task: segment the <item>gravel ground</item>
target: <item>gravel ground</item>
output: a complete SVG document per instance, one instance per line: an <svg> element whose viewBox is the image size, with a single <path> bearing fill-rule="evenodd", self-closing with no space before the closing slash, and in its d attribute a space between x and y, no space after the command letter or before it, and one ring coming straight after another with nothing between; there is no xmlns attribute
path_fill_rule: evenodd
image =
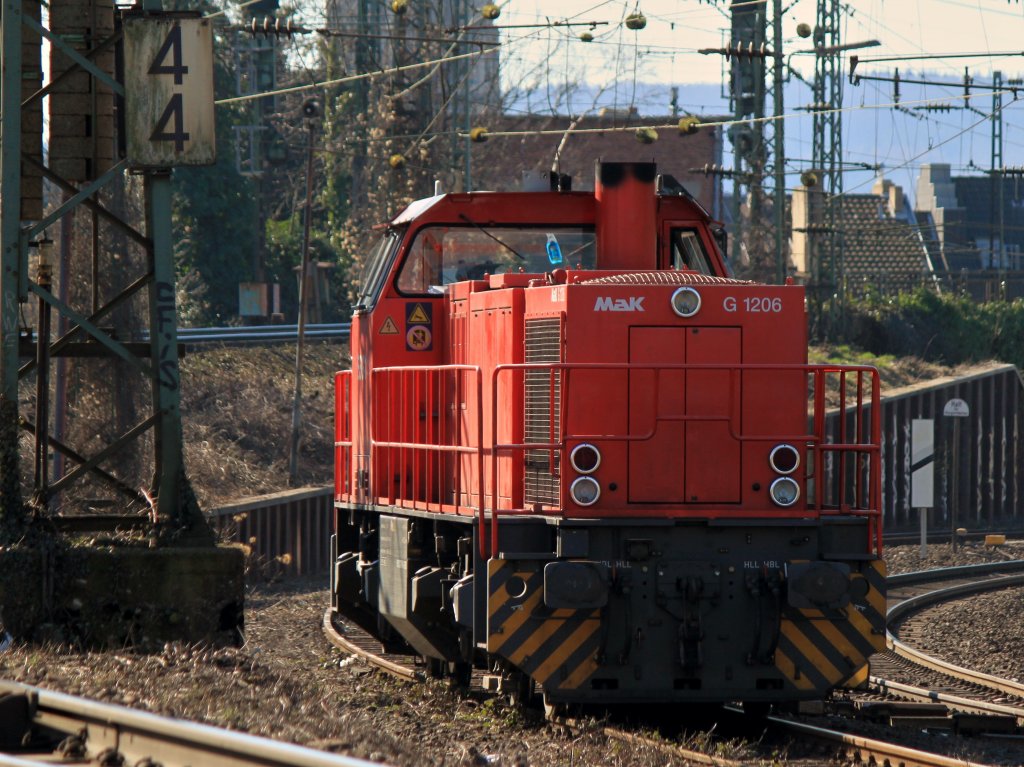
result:
<svg viewBox="0 0 1024 767"><path fill-rule="evenodd" d="M959 665L1016 680L1024 680L1024 633L1012 628L1024 625L1024 589L1014 588L980 595L931 607L918 614L920 621L927 622L929 631L915 635L914 645L923 651ZM953 552L948 544L929 545L927 559L921 560L918 546L905 545L887 548L885 554L890 574L940 567L975 564L1024 558L1024 540L1011 540L997 547L986 547L980 542L970 542Z"/></svg>
<svg viewBox="0 0 1024 767"><path fill-rule="evenodd" d="M995 547L988 547L979 541L969 541L958 547L956 551L952 551L949 544L929 544L927 558L920 558L919 545L903 545L886 547L884 554L889 574L895 574L927 569L1020 559L1024 559L1024 540L1008 540L1006 544Z"/></svg>
<svg viewBox="0 0 1024 767"><path fill-rule="evenodd" d="M651 767L682 763L649 746L609 741L597 728L569 736L545 725L540 716L515 710L498 700L479 701L459 695L439 681L420 685L403 683L335 650L322 635L320 625L327 598L322 579L263 587L248 595L245 644L240 648L207 649L168 644L160 654L74 652L65 648L18 645L0 654L0 677L190 720L217 725L398 766L449 765L493 765L497 767L536 765L608 765L612 767ZM717 743L717 753L760 765L762 759L741 743Z"/></svg>
<svg viewBox="0 0 1024 767"><path fill-rule="evenodd" d="M323 579L265 585L251 591L247 598L245 643L241 648L209 648L168 645L159 654L78 652L67 648L18 645L0 654L0 677L369 759L397 766L414 765L597 765L650 767L682 762L649 745L612 742L597 727L571 736L546 726L537 715L513 709L496 699L479 700L457 694L438 681L417 685L400 682L334 649L322 636L320 623L327 600ZM931 652L965 663L969 653L986 652L986 670L1024 676L1024 638L1004 628L1019 625L1024 617L1024 589L993 594L972 603L965 619L965 602L934 609L939 614ZM973 543L954 553L946 546L931 546L928 559L922 564L915 545L887 549L891 572L1023 557L1024 545L1015 543L992 550ZM826 764L803 753L798 759L737 740L714 742L706 733L688 745L752 764Z"/></svg>
<svg viewBox="0 0 1024 767"><path fill-rule="evenodd" d="M915 621L927 623L927 632L917 631L912 644L919 649L949 662L986 673L1019 681L1024 680L1024 634L1018 628L1024 624L1024 588L1012 588L945 603L925 610L915 616Z"/></svg>

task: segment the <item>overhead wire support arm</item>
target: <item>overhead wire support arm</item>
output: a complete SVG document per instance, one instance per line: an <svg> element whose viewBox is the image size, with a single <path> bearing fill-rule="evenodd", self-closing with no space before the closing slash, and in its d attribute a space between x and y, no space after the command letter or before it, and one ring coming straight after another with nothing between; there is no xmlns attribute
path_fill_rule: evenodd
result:
<svg viewBox="0 0 1024 767"><path fill-rule="evenodd" d="M990 92L997 91L1008 92L1012 94L1014 98L1018 98L1018 93L1021 89L1020 85L1012 86L1002 85L980 84L972 80L966 84L962 80L958 82L912 79L907 79L899 76L897 69L895 76L867 75L851 75L850 80L851 84L858 85L861 81L876 82L898 83L927 86L950 87L962 87ZM971 97L969 92L964 95L967 100Z"/></svg>
<svg viewBox="0 0 1024 767"><path fill-rule="evenodd" d="M271 23L270 18L265 17L261 23L255 17L248 25L228 25L225 30L246 32L255 37L283 37L290 38L296 35L318 34L322 37L356 39L393 40L407 42L431 42L447 44L455 42L452 38L378 34L358 32L346 32L323 27L315 28L296 25L290 20L282 23L283 19L276 19ZM461 44L496 47L501 45L496 41L475 40L466 39L457 41Z"/></svg>
<svg viewBox="0 0 1024 767"><path fill-rule="evenodd" d="M983 58L1024 56L1024 51L1008 51L994 52L934 54L914 54L872 57L868 58L862 58L856 55L850 56L850 75L852 75L859 64L866 64L899 61L930 60L943 60L965 58Z"/></svg>
<svg viewBox="0 0 1024 767"><path fill-rule="evenodd" d="M1019 166L1004 166L996 168L982 170L983 173L992 175L1016 177L1024 177L1024 166L1017 165Z"/></svg>
<svg viewBox="0 0 1024 767"><path fill-rule="evenodd" d="M548 23L488 25L465 25L446 28L444 32L453 33L461 31L482 30L507 29L548 28L585 26L593 29L599 26L606 26L611 23L607 21L591 21L569 22L556 21Z"/></svg>

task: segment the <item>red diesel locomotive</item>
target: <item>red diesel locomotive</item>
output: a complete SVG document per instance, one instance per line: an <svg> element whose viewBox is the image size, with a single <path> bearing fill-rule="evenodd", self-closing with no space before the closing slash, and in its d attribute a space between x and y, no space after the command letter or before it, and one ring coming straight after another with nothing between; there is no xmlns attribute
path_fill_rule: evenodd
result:
<svg viewBox="0 0 1024 767"><path fill-rule="evenodd" d="M808 365L804 289L797 285L771 286L730 279L720 244L721 230L673 178L656 176L653 163L599 164L594 192L450 193L415 202L387 225L367 265L351 327L351 369L336 376L335 533L332 539L331 609L423 657L434 672L465 678L474 665L488 668L507 692L540 691L549 705L573 703L739 701L762 704L820 697L834 687L866 679L868 656L884 647L885 590L880 527L879 382L873 368Z"/></svg>

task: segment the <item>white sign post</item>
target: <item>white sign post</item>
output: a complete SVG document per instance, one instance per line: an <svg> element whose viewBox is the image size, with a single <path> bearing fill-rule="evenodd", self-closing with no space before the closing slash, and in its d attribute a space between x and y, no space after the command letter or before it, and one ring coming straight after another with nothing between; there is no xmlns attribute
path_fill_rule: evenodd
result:
<svg viewBox="0 0 1024 767"><path fill-rule="evenodd" d="M952 489L950 503L951 550L955 552L957 544L956 530L959 495L959 475L960 471L959 462L960 428L961 421L970 416L970 409L968 403L962 399L956 398L948 400L944 407L943 415L953 418L952 453L951 467L952 475Z"/></svg>
<svg viewBox="0 0 1024 767"><path fill-rule="evenodd" d="M911 506L920 510L920 558L924 560L927 556L927 524L928 510L934 506L934 421L930 419L913 419L911 425Z"/></svg>
<svg viewBox="0 0 1024 767"><path fill-rule="evenodd" d="M126 153L129 165L135 168L168 168L180 165L211 165L216 159L213 68L212 23L209 19L176 15L128 16L124 23Z"/></svg>

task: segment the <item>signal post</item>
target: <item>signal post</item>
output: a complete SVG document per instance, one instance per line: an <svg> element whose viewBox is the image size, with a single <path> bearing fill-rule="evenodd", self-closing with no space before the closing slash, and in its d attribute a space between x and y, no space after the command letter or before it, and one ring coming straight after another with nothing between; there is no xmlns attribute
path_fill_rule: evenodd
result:
<svg viewBox="0 0 1024 767"><path fill-rule="evenodd" d="M164 12L159 0L147 0L125 11L97 0L55 0L50 6L51 26L60 24L63 3L85 2L96 16L107 18L113 32L76 48L69 33L44 28L32 0L4 0L0 20L0 108L0 437L0 544L12 544L0 554L0 604L8 631L29 639L55 615L69 615L65 632L92 644L123 644L130 636L160 642L170 639L237 638L242 618L242 555L239 549L218 547L192 493L183 466L170 176L175 166L210 164L215 161L212 26L197 14ZM116 358L151 387L151 414L90 456L49 432L49 359L55 355ZM51 266L43 247L48 228L83 205L93 214L92 274L63 275L62 280L93 280L92 305L83 307L50 291ZM106 256L99 221L142 250L144 271L103 304L98 284ZM50 165L28 152L41 137L42 120L26 120L23 113L46 95L72 105L50 121L82 117L92 154L51 133ZM19 384L32 374L36 379L36 444L35 491L29 503L20 496L17 433L29 421L18 411ZM121 499L111 515L50 513L54 493L73 494L76 481L91 475ZM144 177L144 222L140 227L106 206L98 193L122 180L127 172ZM112 314L140 296L148 302L149 343L125 341L103 327ZM118 478L112 459L143 447L140 438L152 430L152 482L140 487ZM27 207L23 186L33 173L63 193L63 201L48 210ZM22 329L23 306L31 295L40 302L40 318L53 310L69 329L54 341L43 323ZM85 91L119 103L125 119L115 134L111 116L93 95L90 114L77 115L88 103L67 88L74 78ZM128 546L68 546L75 535L132 530ZM43 87L38 41L45 36L65 68ZM50 450L58 451L74 466L50 481L45 466ZM132 620L101 619L91 607L113 603ZM113 78L113 56L102 66L100 54L114 50L123 57L123 80ZM37 251L38 268L30 273L29 250ZM25 361L34 336L41 352ZM23 72L38 71L38 83L24 78ZM109 125L109 136L94 126ZM109 149L109 160L97 161Z"/></svg>

